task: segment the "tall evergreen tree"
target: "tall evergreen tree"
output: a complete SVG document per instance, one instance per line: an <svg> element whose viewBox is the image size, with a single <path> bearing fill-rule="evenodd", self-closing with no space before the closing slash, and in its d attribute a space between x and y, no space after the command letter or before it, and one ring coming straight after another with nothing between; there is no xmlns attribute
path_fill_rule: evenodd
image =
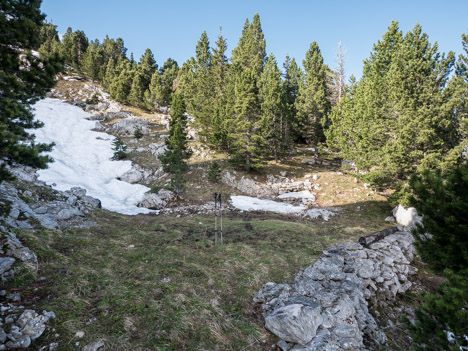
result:
<svg viewBox="0 0 468 351"><path fill-rule="evenodd" d="M107 63L103 54L99 41L97 39L90 42L88 47L83 57L82 62L82 68L92 80L99 80L101 77L102 68L103 64Z"/></svg>
<svg viewBox="0 0 468 351"><path fill-rule="evenodd" d="M232 52L232 64L226 82L226 94L223 109L216 112L219 117L224 115L223 122L226 127L227 133L226 140L233 157L233 162L246 168L247 171L260 166L262 150L261 117L261 110L258 89L258 85L265 61L265 50L266 44L261 27L259 15L256 13L251 24L247 18L237 46Z"/></svg>
<svg viewBox="0 0 468 351"><path fill-rule="evenodd" d="M109 88L111 98L123 103L128 103L128 100L131 89L134 76L134 71L132 65L129 61L125 60L120 63L116 70L120 74L115 75Z"/></svg>
<svg viewBox="0 0 468 351"><path fill-rule="evenodd" d="M290 147L292 139L299 139L300 131L296 117L297 113L296 108L296 101L298 94L300 85L303 81L303 73L296 63L295 59L291 58L287 55L283 66L284 70L283 91L284 105L285 111L284 130L285 136L284 140L286 149Z"/></svg>
<svg viewBox="0 0 468 351"><path fill-rule="evenodd" d="M161 77L158 70L153 73L148 90L145 91L144 96L146 106L149 110L154 111L158 109L159 107L163 106L165 97Z"/></svg>
<svg viewBox="0 0 468 351"><path fill-rule="evenodd" d="M164 171L172 173L171 186L175 192L180 193L184 188L184 173L187 168L185 161L189 158L191 154L187 146L187 135L186 131L187 125L187 118L185 115L185 106L182 94L174 93L171 103L171 116L169 136L165 142L167 150L159 157L163 165Z"/></svg>
<svg viewBox="0 0 468 351"><path fill-rule="evenodd" d="M40 40L41 44L38 50L39 54L40 52L41 57L45 58L59 51L60 42L56 26L50 23L45 23L41 26L40 33Z"/></svg>
<svg viewBox="0 0 468 351"><path fill-rule="evenodd" d="M158 68L158 66L150 49L149 48L145 50L145 52L140 59L138 69L139 73L140 71L142 76L143 82L143 86L141 87L145 90L148 89L152 76L154 73Z"/></svg>
<svg viewBox="0 0 468 351"><path fill-rule="evenodd" d="M281 73L277 66L274 55L270 54L265 65L259 81L259 96L261 112L261 135L262 141L267 146L268 154L273 155L276 163L283 152L285 145L285 114L283 93L281 77Z"/></svg>
<svg viewBox="0 0 468 351"><path fill-rule="evenodd" d="M195 122L201 129L201 133L205 136L210 135L211 124L211 120L213 116L214 107L213 103L214 87L211 81L211 77L210 73L212 56L208 37L205 30L196 46L196 55L186 62L184 69L181 73L180 78L181 80L178 86L184 95L187 106L187 111L195 117Z"/></svg>
<svg viewBox="0 0 468 351"><path fill-rule="evenodd" d="M447 87L450 73L454 63L454 54L440 55L437 50L437 45L431 45L426 34L422 33L421 26L417 25L403 37L397 22L392 22L382 41L376 44L370 58L364 62L363 77L353 88L350 94L344 98L337 109L331 115L332 124L327 137L330 144L338 146L342 151L345 158L353 160L359 169L373 170L368 177L382 183L405 179L411 174L424 168L434 168L440 166L450 151L459 141L459 115L460 97Z"/></svg>
<svg viewBox="0 0 468 351"><path fill-rule="evenodd" d="M63 37L62 42L61 48L60 48L62 56L65 57L66 63L67 63L75 67L80 67L83 56L87 49L88 45L88 39L83 31L79 30L73 32L72 28L69 27Z"/></svg>
<svg viewBox="0 0 468 351"><path fill-rule="evenodd" d="M179 67L176 61L169 57L164 63L159 72L161 77L163 95L163 99L162 104L166 107L171 101L172 93L174 89L175 82L178 75Z"/></svg>
<svg viewBox="0 0 468 351"><path fill-rule="evenodd" d="M226 101L225 95L226 83L226 78L229 67L227 57L226 58L227 42L223 37L220 27L220 33L216 42L216 47L212 49L213 52L212 57L212 61L210 73L211 82L213 87L212 95L213 101L213 113L211 121L211 131L209 135L208 141L221 148L225 148L226 146L227 137L228 133L225 127L224 105Z"/></svg>
<svg viewBox="0 0 468 351"><path fill-rule="evenodd" d="M251 24L248 19L246 19L242 33L237 46L233 50L231 59L233 64L238 64L242 67L251 69L255 77L259 78L265 62L266 56L266 43L261 26L259 14L256 13Z"/></svg>
<svg viewBox="0 0 468 351"><path fill-rule="evenodd" d="M41 98L45 96L46 92L55 85L55 75L62 69L59 58L55 53L46 58L39 58L32 54L31 50L39 47L41 43L40 29L45 17L40 10L41 1L6 0L0 2L0 55L0 182L11 177L5 166L16 163L45 169L47 162L51 161L50 157L41 155L41 152L50 150L52 145L34 143L34 136L25 129L39 128L43 125L39 122L35 121L31 106Z"/></svg>
<svg viewBox="0 0 468 351"><path fill-rule="evenodd" d="M299 85L298 96L296 100L296 107L298 124L300 128L300 137L308 143L312 143L317 149L318 143L324 140L322 122L329 112L330 106L328 99L329 93L327 87L327 68L324 64L321 52L316 42L312 42L303 61L304 71L304 83Z"/></svg>
<svg viewBox="0 0 468 351"><path fill-rule="evenodd" d="M211 72L213 83L214 90L214 95L216 100L220 98L223 94L224 89L225 85L225 78L227 73L228 65L228 60L226 56L227 45L226 41L222 35L221 28L216 45L212 50L213 51L211 61Z"/></svg>
<svg viewBox="0 0 468 351"><path fill-rule="evenodd" d="M229 151L233 156L233 163L244 168L249 172L252 168L256 168L261 165L262 148L260 109L260 104L258 98L257 79L255 70L251 68L241 68L238 64L234 64L231 68L235 81L233 95L234 99L231 113L226 121L229 141Z"/></svg>

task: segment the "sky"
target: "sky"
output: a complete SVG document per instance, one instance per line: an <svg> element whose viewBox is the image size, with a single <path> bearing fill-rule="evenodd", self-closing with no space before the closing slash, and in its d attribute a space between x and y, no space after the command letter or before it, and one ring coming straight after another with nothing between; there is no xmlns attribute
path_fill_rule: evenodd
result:
<svg viewBox="0 0 468 351"><path fill-rule="evenodd" d="M146 48L150 48L160 67L169 56L180 64L195 54L195 46L203 31L207 31L211 46L215 46L220 27L228 45L228 55L237 44L246 18L252 19L254 13L259 13L267 47L267 54L274 53L280 68L287 53L300 64L313 40L318 43L326 64L332 68L336 67L336 53L340 40L345 51L345 73L348 78L353 73L358 79L362 73L362 61L368 57L374 43L378 41L386 31L392 20L397 20L404 34L419 23L428 35L431 43L438 42L440 52L456 51L457 55L462 52L461 33L468 33L468 0L373 0L292 0L288 1L268 0L261 1L253 0L221 1L209 0L189 1L131 0L43 0L41 8L49 21L56 25L60 34L64 34L69 26L74 30L83 30L89 39L103 39L106 34L113 38L122 37L129 54L133 51L135 59L139 59Z"/></svg>

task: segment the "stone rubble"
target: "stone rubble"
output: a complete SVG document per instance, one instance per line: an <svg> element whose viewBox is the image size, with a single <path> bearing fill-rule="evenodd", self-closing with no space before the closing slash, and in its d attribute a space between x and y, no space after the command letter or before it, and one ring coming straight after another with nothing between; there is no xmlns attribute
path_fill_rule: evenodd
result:
<svg viewBox="0 0 468 351"><path fill-rule="evenodd" d="M150 121L139 118L136 118L131 115L125 119L121 119L113 123L103 124L97 120L94 130L119 135L133 136L138 129L141 133L146 134L150 132Z"/></svg>
<svg viewBox="0 0 468 351"><path fill-rule="evenodd" d="M265 321L265 327L281 339L277 346L284 351L365 350L364 339L381 345L386 343L386 335L379 330L376 322L369 310L369 304L376 306L394 298L397 294L407 291L412 285L409 277L418 271L411 264L415 256L412 234L407 231L398 231L366 247L356 243L350 243L324 251L324 255L313 264L299 273L291 284L280 284L269 282L262 287L253 300L260 305Z"/></svg>
<svg viewBox="0 0 468 351"><path fill-rule="evenodd" d="M17 307L10 304L6 305L0 304L3 313L0 316L0 350L28 349L33 341L40 337L46 329L46 323L51 319L55 319L55 313L44 311L40 314L33 310L28 309L21 311L23 306Z"/></svg>
<svg viewBox="0 0 468 351"><path fill-rule="evenodd" d="M0 203L9 207L8 215L3 219L6 225L13 228L32 228L34 220L39 222L42 226L48 229L56 229L62 226L74 226L83 227L92 225L94 224L84 217L96 208L101 208L101 202L97 199L86 195L86 190L81 188L76 187L64 192L54 190L44 185L44 189L47 189L46 200L42 199L40 194L34 194L30 191L26 191L22 193L12 184L4 181L0 185Z"/></svg>
<svg viewBox="0 0 468 351"><path fill-rule="evenodd" d="M221 182L246 194L250 196L269 198L273 198L286 193L309 191L314 189L314 186L310 180L306 179L303 181L296 181L283 176L277 177L271 175L267 175L267 181L265 184L243 176L239 180L235 173L225 172L222 175Z"/></svg>

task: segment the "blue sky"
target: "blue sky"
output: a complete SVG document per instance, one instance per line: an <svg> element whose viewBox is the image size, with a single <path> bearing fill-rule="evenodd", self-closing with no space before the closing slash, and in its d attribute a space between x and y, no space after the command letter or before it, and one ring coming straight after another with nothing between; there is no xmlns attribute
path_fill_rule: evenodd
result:
<svg viewBox="0 0 468 351"><path fill-rule="evenodd" d="M316 40L321 50L326 64L334 68L337 48L339 40L346 51L345 66L347 78L352 74L360 78L362 70L362 60L368 57L374 43L384 34L392 19L399 21L400 27L404 32L411 30L416 23L420 23L432 42L438 41L440 51L461 53L461 33L468 33L468 0L394 0L390 1L350 0L317 1L313 0L218 1L210 0L191 1L127 0L43 0L41 8L47 15L47 20L57 25L60 33L64 33L68 27L83 30L89 38L102 40L106 34L113 38L122 37L129 52L133 52L135 59L139 59L147 47L151 49L158 64L162 65L169 56L180 64L194 54L196 43L205 29L213 47L217 38L220 25L227 40L229 53L237 44L245 19L259 13L267 44L267 53L274 52L280 67L287 53L301 63L311 42Z"/></svg>

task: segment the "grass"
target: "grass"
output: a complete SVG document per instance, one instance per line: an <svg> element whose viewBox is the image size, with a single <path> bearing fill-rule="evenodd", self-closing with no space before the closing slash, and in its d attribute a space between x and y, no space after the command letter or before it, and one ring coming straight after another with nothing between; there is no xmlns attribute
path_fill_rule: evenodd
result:
<svg viewBox="0 0 468 351"><path fill-rule="evenodd" d="M52 327L38 342L38 347L54 341L59 341L59 350L72 350L91 342L104 339L108 350L267 350L275 342L263 326L263 319L251 300L260 287L268 281L284 282L291 280L300 269L312 264L325 248L347 241L387 226L382 220L385 207L378 203L362 204L363 210L357 213L353 207L346 208L330 222L301 221L296 217L288 217L258 213L231 213L224 216L225 246L214 246L213 218L209 216L180 217L143 215L128 216L102 211L96 212L94 220L101 224L97 227L64 232L23 230L18 234L38 255L40 264L36 277L26 272L6 287L22 292L24 305L35 304L35 308L55 311L57 318ZM74 336L79 329L85 332L85 338L77 340ZM34 296L42 297L37 303Z"/></svg>
<svg viewBox="0 0 468 351"><path fill-rule="evenodd" d="M354 176L340 173L337 166L310 166L302 163L300 159L311 156L304 151L282 163L268 162L262 170L249 176L264 183L269 173L279 177L280 172L287 171L287 177L303 181L307 175L317 174L320 190L313 191L317 197L316 206L339 206L342 210L328 222L305 220L295 217L258 213L229 213L224 216L224 246L214 246L213 216L158 216L150 215L126 216L101 210L96 211L92 218L99 226L89 229L79 229L60 232L45 230L20 230L17 235L39 256L39 272L25 271L7 284L7 289L21 292L24 306L54 311L58 317L34 345L37 349L52 342L59 342L58 350L79 350L84 345L100 340L105 342L107 350L243 350L271 350L276 339L263 328L264 322L258 307L251 302L259 288L268 281L286 282L319 257L324 249L347 242L389 226L383 219L391 212L385 196L353 182ZM235 172L238 179L244 175L242 171L235 170L221 152L204 159L195 155L188 161L187 190L179 204L204 204L212 200L212 192L222 192L224 199L240 192L225 185L209 182L206 176L211 163L215 159L225 171ZM160 135L168 132L161 123L161 116L126 106L127 111L153 122L151 132L133 144L132 137L122 137L133 148L161 141ZM128 159L148 169L157 169L161 163L149 152L131 151ZM83 82L61 82L56 86L60 90L81 90ZM44 200L53 196L37 187L32 190L35 195ZM157 190L165 185L168 179L164 178L147 185ZM76 331L85 331L84 339L75 338ZM199 142L191 140L190 145L199 147ZM331 156L322 154L321 158L331 160Z"/></svg>

